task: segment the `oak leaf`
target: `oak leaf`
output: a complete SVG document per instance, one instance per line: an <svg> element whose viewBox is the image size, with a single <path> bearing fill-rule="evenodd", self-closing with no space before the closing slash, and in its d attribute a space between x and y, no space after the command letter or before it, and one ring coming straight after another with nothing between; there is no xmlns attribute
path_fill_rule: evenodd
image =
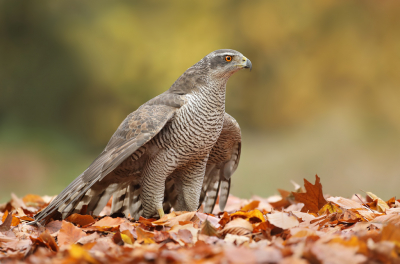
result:
<svg viewBox="0 0 400 264"><path fill-rule="evenodd" d="M306 193L300 193L292 192L295 198L295 200L301 203L304 203L304 206L301 211L304 212L318 213L318 212L327 202L324 197L323 194L322 190L322 186L320 182L320 178L316 174L316 180L314 185L309 182L305 179L304 180L304 184L306 191Z"/></svg>

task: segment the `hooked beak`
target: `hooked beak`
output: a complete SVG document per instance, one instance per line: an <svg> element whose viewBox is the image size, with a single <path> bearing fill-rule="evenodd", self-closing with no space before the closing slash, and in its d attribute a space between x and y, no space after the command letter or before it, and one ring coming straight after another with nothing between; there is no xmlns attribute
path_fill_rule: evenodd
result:
<svg viewBox="0 0 400 264"><path fill-rule="evenodd" d="M242 61L242 63L240 64L242 67L243 68L249 68L251 72L252 66L252 64L250 60L243 56Z"/></svg>

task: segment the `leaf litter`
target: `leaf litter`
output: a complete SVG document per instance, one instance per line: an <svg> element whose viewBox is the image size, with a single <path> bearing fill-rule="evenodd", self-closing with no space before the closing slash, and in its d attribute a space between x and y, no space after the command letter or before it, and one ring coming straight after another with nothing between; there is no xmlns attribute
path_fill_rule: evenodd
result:
<svg viewBox="0 0 400 264"><path fill-rule="evenodd" d="M296 184L293 192L279 189L280 196L274 196L266 198L257 197L247 200L231 196L226 206L227 211L213 214L205 214L200 210L196 212L172 212L161 219L148 219L141 217L138 222L129 217L95 216L74 214L63 220L50 221L46 226L30 226L25 224L33 220L34 215L48 205L52 198L29 194L22 198L12 194L9 202L0 206L0 263L171 263L301 263L400 263L400 201L393 197L386 202L371 192L366 192L365 198L358 194L350 198L330 196L322 193L321 179L317 176L314 184L304 180L304 189ZM100 215L106 215L110 210L110 202Z"/></svg>

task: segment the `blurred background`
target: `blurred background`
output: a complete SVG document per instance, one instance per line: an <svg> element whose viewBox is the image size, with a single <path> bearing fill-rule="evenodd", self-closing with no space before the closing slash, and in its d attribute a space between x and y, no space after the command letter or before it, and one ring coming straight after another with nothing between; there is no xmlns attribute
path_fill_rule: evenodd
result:
<svg viewBox="0 0 400 264"><path fill-rule="evenodd" d="M50 1L0 0L0 202L9 201L11 191L20 196L27 194L56 195L86 168L102 150L122 120L143 103L166 90L189 67L214 50L224 48L237 49L253 62L253 72L241 71L228 81L226 109L241 125L243 138L241 162L233 180L232 194L246 198L254 194L266 197L277 193L276 188L292 190L291 180L303 185L303 177L314 183L315 174L320 175L325 193L348 197L363 190L372 192L386 200L400 193L400 33L400 1L394 1L180 1L84 1L72 0Z"/></svg>

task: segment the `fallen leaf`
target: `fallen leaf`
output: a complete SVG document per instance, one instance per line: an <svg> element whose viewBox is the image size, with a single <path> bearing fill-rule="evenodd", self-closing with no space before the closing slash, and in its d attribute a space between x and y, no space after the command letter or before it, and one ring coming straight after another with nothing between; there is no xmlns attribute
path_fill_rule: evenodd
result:
<svg viewBox="0 0 400 264"><path fill-rule="evenodd" d="M250 234L253 230L253 228L252 224L245 220L241 218L237 218L228 223L222 231L222 234L227 235L225 234L241 235L245 235Z"/></svg>
<svg viewBox="0 0 400 264"><path fill-rule="evenodd" d="M205 222L203 221L208 220L215 228L219 228L220 227L220 223L218 223L222 220L216 217L202 213L198 213L197 211L196 215L200 220L201 222Z"/></svg>
<svg viewBox="0 0 400 264"><path fill-rule="evenodd" d="M236 245L240 245L246 242L249 242L250 240L250 238L245 236L241 236L237 235L227 234L224 239L224 241L232 244L235 243Z"/></svg>
<svg viewBox="0 0 400 264"><path fill-rule="evenodd" d="M125 231L121 231L121 237L123 241L127 244L134 244L132 243L136 240L135 239L132 234L129 230L123 230Z"/></svg>
<svg viewBox="0 0 400 264"><path fill-rule="evenodd" d="M255 209L259 206L260 202L260 201L255 200L253 201L252 201L248 204L247 204L241 208L241 211L250 211Z"/></svg>
<svg viewBox="0 0 400 264"><path fill-rule="evenodd" d="M154 238L152 238L156 241L155 242L159 243L164 241L170 237L169 233L164 231L159 231L155 230L154 233Z"/></svg>
<svg viewBox="0 0 400 264"><path fill-rule="evenodd" d="M279 189L278 188L278 192L279 192L281 196L281 200L274 202L270 202L271 205L276 209L280 209L285 208L291 205L291 204L288 199L290 192L285 190Z"/></svg>
<svg viewBox="0 0 400 264"><path fill-rule="evenodd" d="M27 206L39 207L40 208L46 205L46 203L41 196L33 194L28 194L23 197L22 200L26 205Z"/></svg>
<svg viewBox="0 0 400 264"><path fill-rule="evenodd" d="M304 203L304 206L301 211L304 212L318 213L318 212L327 202L324 197L323 194L322 190L322 186L320 182L320 179L317 174L316 177L315 185L313 185L305 179L304 180L304 184L306 191L306 193L300 193L292 192L295 198L295 200L301 203Z"/></svg>
<svg viewBox="0 0 400 264"><path fill-rule="evenodd" d="M4 232L9 230L11 229L12 221L13 219L12 214L8 214L8 211L6 211L6 212L3 216L2 222L3 222L0 226L0 232ZM5 216L7 217L4 217Z"/></svg>
<svg viewBox="0 0 400 264"><path fill-rule="evenodd" d="M125 219L119 217L115 218L109 217L107 216L98 221L94 224L91 226L97 227L95 226L102 227L115 227L120 225L126 221Z"/></svg>
<svg viewBox="0 0 400 264"><path fill-rule="evenodd" d="M88 251L81 246L79 245L73 244L68 251L71 257L76 260L81 260L85 261L89 263L98 263L90 254Z"/></svg>
<svg viewBox="0 0 400 264"><path fill-rule="evenodd" d="M267 214L268 221L275 226L283 229L287 229L298 226L299 224L299 222L296 217L285 212L275 212L271 214Z"/></svg>
<svg viewBox="0 0 400 264"><path fill-rule="evenodd" d="M266 221L262 213L262 212L257 209L247 212L239 211L232 214L231 215L231 219L233 219L239 217L247 220L253 223L262 222Z"/></svg>
<svg viewBox="0 0 400 264"><path fill-rule="evenodd" d="M328 202L319 210L318 215L328 214L337 213L342 213L342 210L338 206L331 202Z"/></svg>
<svg viewBox="0 0 400 264"><path fill-rule="evenodd" d="M7 211L6 211L3 216L2 219L3 224L5 221L6 223L6 217L7 219L8 215L10 215L12 220L11 221L11 226L16 226L20 223L20 219L16 217L12 214Z"/></svg>
<svg viewBox="0 0 400 264"><path fill-rule="evenodd" d="M34 246L40 246L48 248L53 251L56 252L59 250L58 246L54 239L47 230L46 232L41 233L38 238L36 238L30 237L31 240Z"/></svg>
<svg viewBox="0 0 400 264"><path fill-rule="evenodd" d="M193 236L191 232L189 230L185 229L182 229L178 230L178 236L180 240L181 240L186 244L192 244L193 242Z"/></svg>
<svg viewBox="0 0 400 264"><path fill-rule="evenodd" d="M84 215L76 214L72 214L65 220L75 224L81 226L81 227L86 226L90 224L95 222L95 219L90 215Z"/></svg>
<svg viewBox="0 0 400 264"><path fill-rule="evenodd" d="M155 243L154 238L154 233L141 229L143 228L138 227L136 230L138 238L137 237L137 242L139 243L150 244Z"/></svg>
<svg viewBox="0 0 400 264"><path fill-rule="evenodd" d="M353 209L362 208L363 205L356 201L348 199L341 197L329 197L327 200L336 204L340 207L344 209Z"/></svg>
<svg viewBox="0 0 400 264"><path fill-rule="evenodd" d="M171 227L175 225L179 224L179 222L185 222L189 221L193 218L196 213L196 211L192 211L194 212L184 212L184 213L177 216L170 218L165 219L167 220L161 220L155 221L151 224L159 225L168 226L166 227Z"/></svg>
<svg viewBox="0 0 400 264"><path fill-rule="evenodd" d="M216 228L206 219L202 224L200 233L209 236L217 236L218 238L218 232Z"/></svg>
<svg viewBox="0 0 400 264"><path fill-rule="evenodd" d="M82 230L70 223L65 221L62 221L62 225L58 236L58 242L60 246L70 245L73 244L86 235Z"/></svg>
<svg viewBox="0 0 400 264"><path fill-rule="evenodd" d="M292 211L292 214L299 218L300 218L304 221L311 221L315 219L315 216L311 214L297 211Z"/></svg>
<svg viewBox="0 0 400 264"><path fill-rule="evenodd" d="M350 264L363 263L368 259L366 257L360 254L357 254L357 248L344 246L336 243L327 245L319 243L315 243L311 249L312 253L323 263L336 264Z"/></svg>
<svg viewBox="0 0 400 264"><path fill-rule="evenodd" d="M394 225L398 227L400 227L400 215L396 214L391 214L389 215L384 215L376 217L375 219L370 222L374 223L385 224L390 224Z"/></svg>
<svg viewBox="0 0 400 264"><path fill-rule="evenodd" d="M390 208L385 201L384 201L371 192L366 192L369 197L373 200L377 200L377 208L379 212L384 212L388 209L390 209Z"/></svg>
<svg viewBox="0 0 400 264"><path fill-rule="evenodd" d="M60 230L62 226L62 221L56 220L58 221L54 221L50 222L45 226L46 230L48 230L50 234L52 234Z"/></svg>

